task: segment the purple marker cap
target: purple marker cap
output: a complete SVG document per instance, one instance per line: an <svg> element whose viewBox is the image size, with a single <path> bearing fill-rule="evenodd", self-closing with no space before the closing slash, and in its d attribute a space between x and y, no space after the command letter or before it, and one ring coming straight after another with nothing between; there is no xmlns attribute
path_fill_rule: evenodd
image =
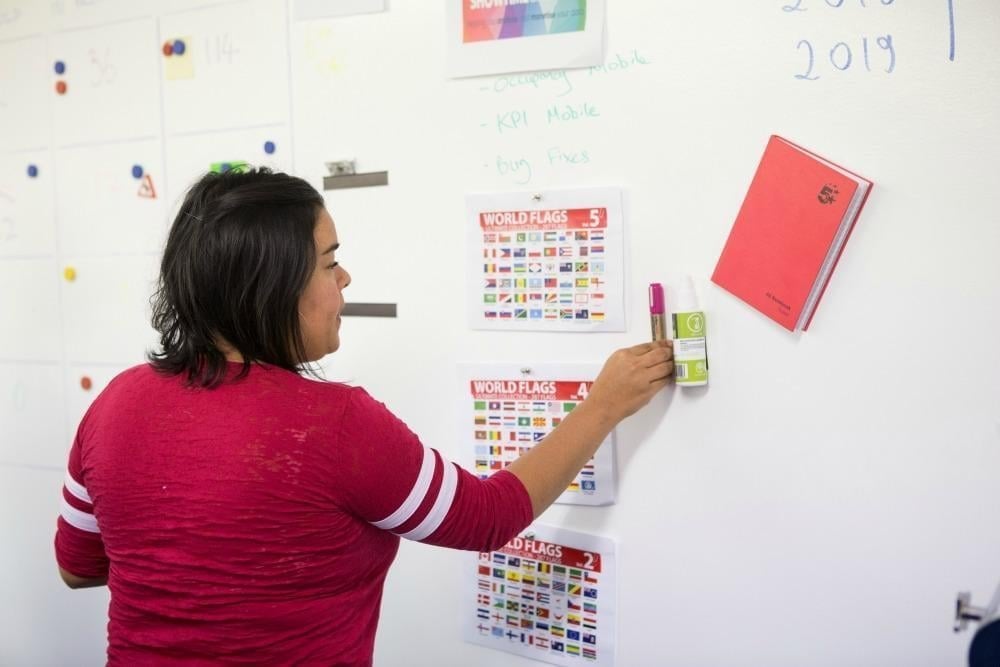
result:
<svg viewBox="0 0 1000 667"><path fill-rule="evenodd" d="M661 315L665 313L665 308L663 286L659 283L650 283L649 288L649 304L650 314L655 315Z"/></svg>

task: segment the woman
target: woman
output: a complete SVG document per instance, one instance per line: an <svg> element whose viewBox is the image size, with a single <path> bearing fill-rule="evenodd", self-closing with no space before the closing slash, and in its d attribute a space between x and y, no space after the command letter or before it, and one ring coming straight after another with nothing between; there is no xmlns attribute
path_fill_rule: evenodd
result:
<svg viewBox="0 0 1000 667"><path fill-rule="evenodd" d="M339 238L320 194L302 179L262 169L207 175L190 189L169 232L152 319L161 336L162 351L116 377L93 403L81 423L70 453L55 544L61 575L70 587L110 585L108 663L124 665L227 662L370 665L384 579L401 537L458 549L489 550L503 546L557 498L618 422L644 405L668 380L673 369L670 343L646 344L613 353L587 397L547 438L504 470L482 481L429 449L383 405L359 388L307 378L309 364L338 349L343 295L351 276L337 261Z"/></svg>

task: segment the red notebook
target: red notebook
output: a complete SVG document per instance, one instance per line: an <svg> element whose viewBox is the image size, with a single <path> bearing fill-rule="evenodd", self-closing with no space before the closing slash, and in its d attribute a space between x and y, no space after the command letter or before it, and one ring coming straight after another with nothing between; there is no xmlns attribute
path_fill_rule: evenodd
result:
<svg viewBox="0 0 1000 667"><path fill-rule="evenodd" d="M842 168L774 134L769 141L713 274L712 281L791 331L807 330L818 303L854 224L871 190L872 182Z"/></svg>

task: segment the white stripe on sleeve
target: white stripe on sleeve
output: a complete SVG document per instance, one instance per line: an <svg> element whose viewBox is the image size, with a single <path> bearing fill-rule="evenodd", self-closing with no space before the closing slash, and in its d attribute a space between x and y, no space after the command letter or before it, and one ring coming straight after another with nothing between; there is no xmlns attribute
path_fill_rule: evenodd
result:
<svg viewBox="0 0 1000 667"><path fill-rule="evenodd" d="M95 516L94 515L84 512L70 505L65 498L61 498L61 508L60 513L63 519L72 526L84 531L94 533L100 533Z"/></svg>
<svg viewBox="0 0 1000 667"><path fill-rule="evenodd" d="M85 487L79 483L70 475L69 471L67 471L65 477L64 483L67 490L75 497L80 500L89 504L93 503Z"/></svg>
<svg viewBox="0 0 1000 667"><path fill-rule="evenodd" d="M416 480L408 496L395 512L382 520L372 523L376 528L391 530L402 524L409 519L421 504L430 486L433 476L435 465L435 453L430 449L424 446L422 463Z"/></svg>
<svg viewBox="0 0 1000 667"><path fill-rule="evenodd" d="M435 502L429 513L417 527L407 533L399 535L404 538L416 541L424 539L430 535L439 527L453 503L457 486L457 474L455 465L442 457L442 462L445 466L442 484Z"/></svg>

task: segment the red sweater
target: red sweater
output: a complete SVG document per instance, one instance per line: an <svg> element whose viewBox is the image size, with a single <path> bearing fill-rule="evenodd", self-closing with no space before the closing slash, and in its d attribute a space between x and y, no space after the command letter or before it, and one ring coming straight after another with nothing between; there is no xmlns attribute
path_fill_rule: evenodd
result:
<svg viewBox="0 0 1000 667"><path fill-rule="evenodd" d="M107 577L110 590L108 661L122 665L247 663L370 665L384 580L402 537L437 545L483 551L498 548L532 521L531 501L519 479L503 470L483 482L424 446L402 422L360 388L314 381L275 367L254 366L247 377L210 390L186 388L178 377L164 377L145 364L123 372L101 393L83 419L71 450L55 544L59 566L80 577ZM242 366L230 364L230 379Z"/></svg>

